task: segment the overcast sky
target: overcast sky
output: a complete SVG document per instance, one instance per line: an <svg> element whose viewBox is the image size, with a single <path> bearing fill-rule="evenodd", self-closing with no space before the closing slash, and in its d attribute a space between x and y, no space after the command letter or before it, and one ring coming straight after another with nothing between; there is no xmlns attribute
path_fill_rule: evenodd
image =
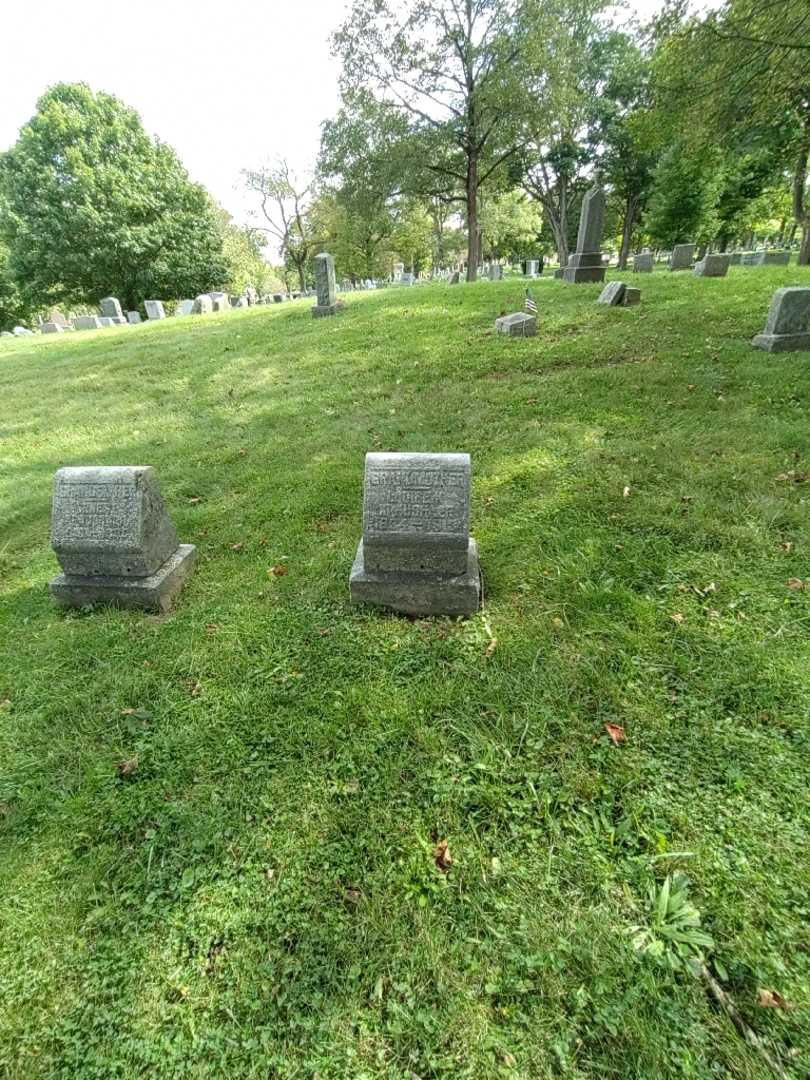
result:
<svg viewBox="0 0 810 1080"><path fill-rule="evenodd" d="M193 178L201 182L239 221L247 221L251 201L239 189L239 171L283 155L299 169L315 163L319 142L319 124L337 109L337 66L329 54L328 36L342 22L348 0L138 0L133 4L107 0L0 0L0 150L12 145L21 126L34 114L36 101L47 86L60 81L84 81L94 88L112 92L139 111L146 128L176 149ZM629 0L627 8L645 18L660 6L660 0Z"/></svg>

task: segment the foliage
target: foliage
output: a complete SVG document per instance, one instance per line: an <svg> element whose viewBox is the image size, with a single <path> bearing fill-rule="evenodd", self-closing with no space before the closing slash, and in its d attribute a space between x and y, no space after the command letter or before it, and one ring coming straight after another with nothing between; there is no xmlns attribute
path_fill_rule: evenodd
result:
<svg viewBox="0 0 810 1080"><path fill-rule="evenodd" d="M308 215L312 194L312 180L299 177L285 159L280 159L272 165L242 171L246 188L258 196L260 211L259 223L256 228L274 238L283 262L297 274L301 291L306 290L306 267L315 253L315 240Z"/></svg>
<svg viewBox="0 0 810 1080"><path fill-rule="evenodd" d="M30 318L31 312L29 305L25 302L17 282L11 273L8 248L0 241L0 329L9 331L16 325L21 324L25 325Z"/></svg>
<svg viewBox="0 0 810 1080"><path fill-rule="evenodd" d="M659 887L653 881L648 887L647 898L648 924L631 927L633 945L637 951L666 965L673 970L687 970L694 973L697 966L705 962L705 951L713 949L713 938L701 928L701 917L699 911L689 899L689 880L684 874L678 873L667 876Z"/></svg>
<svg viewBox="0 0 810 1080"><path fill-rule="evenodd" d="M226 272L215 210L204 188L191 182L172 148L148 137L136 112L111 95L93 91L84 84L60 84L47 91L38 102L36 115L22 129L15 145L0 157L0 199L5 203L0 228L9 246L11 270L26 298L40 306L57 301L97 303L104 296L116 294L127 307L136 307L144 298L192 295L219 284Z"/></svg>
<svg viewBox="0 0 810 1080"><path fill-rule="evenodd" d="M266 236L251 226L240 226L235 224L228 213L222 210L220 220L224 258L228 269L227 276L223 281L223 289L235 295L242 295L248 286L252 286L261 294L277 291L282 287L282 283L265 260L263 252L267 244Z"/></svg>
<svg viewBox="0 0 810 1080"><path fill-rule="evenodd" d="M716 209L722 177L718 168L720 156L707 154L702 158L686 153L682 145L676 144L663 154L654 174L652 188L644 221L644 228L657 244L668 247L694 238L707 243L716 237L719 226Z"/></svg>
<svg viewBox="0 0 810 1080"><path fill-rule="evenodd" d="M542 225L542 214L537 204L529 200L518 188L482 200L480 216L482 251L485 257L508 258L520 258L533 257L536 253L538 239Z"/></svg>

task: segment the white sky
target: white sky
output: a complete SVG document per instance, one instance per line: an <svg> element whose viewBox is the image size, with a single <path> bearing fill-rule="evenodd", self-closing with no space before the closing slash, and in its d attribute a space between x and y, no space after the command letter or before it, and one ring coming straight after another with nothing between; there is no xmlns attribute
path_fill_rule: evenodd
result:
<svg viewBox="0 0 810 1080"><path fill-rule="evenodd" d="M134 3L93 0L0 0L0 150L14 143L19 129L34 113L37 100L47 86L60 81L81 81L116 95L139 112L148 131L174 147L194 179L200 181L238 221L249 221L250 199L239 190L239 171L283 155L299 170L315 163L319 144L319 125L338 108L337 64L329 55L328 36L343 20L349 0L160 0L138 0ZM628 0L627 9L645 18L659 7L662 0Z"/></svg>

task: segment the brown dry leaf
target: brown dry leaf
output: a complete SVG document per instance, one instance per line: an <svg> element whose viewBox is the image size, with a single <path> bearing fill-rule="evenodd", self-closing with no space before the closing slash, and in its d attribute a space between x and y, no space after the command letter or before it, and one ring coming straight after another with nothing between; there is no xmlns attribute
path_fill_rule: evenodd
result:
<svg viewBox="0 0 810 1080"><path fill-rule="evenodd" d="M801 590L805 588L805 583L800 579L795 577L791 577L787 583L788 588L792 590Z"/></svg>
<svg viewBox="0 0 810 1080"><path fill-rule="evenodd" d="M781 550L787 553L791 553L794 548L794 543L790 541L783 541L780 546Z"/></svg>
<svg viewBox="0 0 810 1080"><path fill-rule="evenodd" d="M244 546L243 542L237 542L230 545L230 550L238 552L242 550Z"/></svg>
<svg viewBox="0 0 810 1080"><path fill-rule="evenodd" d="M453 862L449 849L449 841L443 840L436 845L434 852L434 860L438 869L446 873L449 869Z"/></svg>
<svg viewBox="0 0 810 1080"><path fill-rule="evenodd" d="M206 634L207 632L209 635L217 633L220 628L218 624L210 623L205 625Z"/></svg>
<svg viewBox="0 0 810 1080"><path fill-rule="evenodd" d="M491 658L495 651L498 645L498 640L496 637L492 637L485 651L484 656L487 659Z"/></svg>
<svg viewBox="0 0 810 1080"><path fill-rule="evenodd" d="M131 759L118 762L116 768L119 776L123 778L130 776L138 769L138 758L137 755Z"/></svg>
<svg viewBox="0 0 810 1080"><path fill-rule="evenodd" d="M192 497L188 499L189 504L193 505L198 504L202 501L200 497Z"/></svg>
<svg viewBox="0 0 810 1080"><path fill-rule="evenodd" d="M356 906L360 901L362 897L362 891L353 887L348 887L344 893L344 901L348 907Z"/></svg>
<svg viewBox="0 0 810 1080"><path fill-rule="evenodd" d="M120 711L120 716L130 716L134 714L136 710L133 708L125 708Z"/></svg>
<svg viewBox="0 0 810 1080"><path fill-rule="evenodd" d="M240 456L245 456L248 452L246 448L240 448L238 452Z"/></svg>
<svg viewBox="0 0 810 1080"><path fill-rule="evenodd" d="M795 1007L792 1003L788 1002L778 991L760 988L758 990L757 1004L761 1007L766 1008L772 1008L788 1010Z"/></svg>
<svg viewBox="0 0 810 1080"><path fill-rule="evenodd" d="M278 564L268 569L268 575L274 577L279 577L286 576L289 572L287 567L282 564Z"/></svg>
<svg viewBox="0 0 810 1080"><path fill-rule="evenodd" d="M678 625L682 624L684 621L684 615L681 613L675 613L670 615L670 619Z"/></svg>
<svg viewBox="0 0 810 1080"><path fill-rule="evenodd" d="M10 707L11 703L11 698L4 698L0 703L0 709L4 709Z"/></svg>
<svg viewBox="0 0 810 1080"><path fill-rule="evenodd" d="M620 725L608 722L606 722L604 726L607 733L614 744L617 745L626 741L626 734L624 728Z"/></svg>
<svg viewBox="0 0 810 1080"><path fill-rule="evenodd" d="M202 691L202 687L200 682L189 679L187 683L191 696L195 697L199 696Z"/></svg>

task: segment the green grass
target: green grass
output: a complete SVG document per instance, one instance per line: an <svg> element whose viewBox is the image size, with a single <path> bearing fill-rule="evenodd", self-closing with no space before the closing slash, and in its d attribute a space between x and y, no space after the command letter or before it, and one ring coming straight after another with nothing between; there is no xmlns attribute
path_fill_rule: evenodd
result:
<svg viewBox="0 0 810 1080"><path fill-rule="evenodd" d="M94 333L0 343L0 1076L12 1080L139 1077L315 1079L770 1077L766 1064L712 1004L700 979L634 949L632 927L651 923L647 892L677 870L690 878L689 894L715 944L709 958L743 1016L796 1078L810 1069L809 591L787 587L790 578L809 579L810 353L770 356L749 347L779 284L810 284L808 269L738 268L721 280L660 272L641 278L642 308L609 310L594 304L599 287L537 283L542 325L537 339L503 340L492 333L495 315L522 304L522 284L428 287L351 296L339 318L312 321L305 303ZM470 451L473 462L473 523L486 583L485 609L471 621L411 620L350 606L347 577L361 527L363 454L370 449ZM160 618L112 610L60 614L47 593L57 567L47 540L52 473L63 464L153 464L182 540L199 545L200 561L173 614ZM798 1007L789 1011L757 1007L758 988L774 989ZM454 863L445 874L434 864L434 844L446 838ZM604 724L623 725L627 742L613 746ZM137 771L122 780L116 763L138 757Z"/></svg>

